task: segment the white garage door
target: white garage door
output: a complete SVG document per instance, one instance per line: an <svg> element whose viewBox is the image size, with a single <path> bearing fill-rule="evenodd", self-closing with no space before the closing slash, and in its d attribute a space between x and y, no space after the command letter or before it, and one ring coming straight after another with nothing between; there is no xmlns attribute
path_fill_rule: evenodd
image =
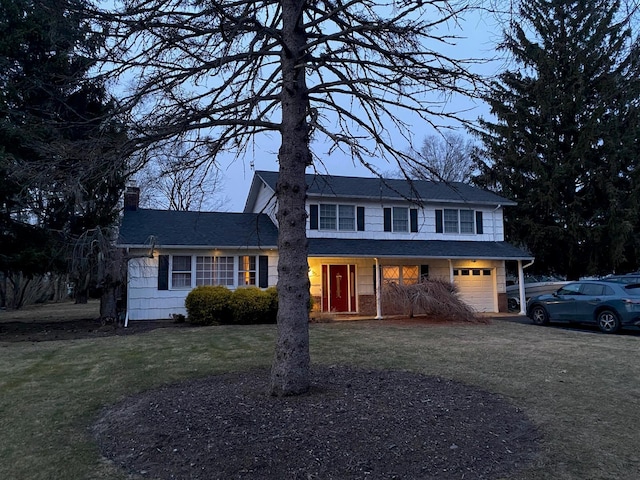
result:
<svg viewBox="0 0 640 480"><path fill-rule="evenodd" d="M454 282L458 285L460 295L462 300L480 312L498 312L495 290L495 273L493 269L461 268L454 268L453 273Z"/></svg>

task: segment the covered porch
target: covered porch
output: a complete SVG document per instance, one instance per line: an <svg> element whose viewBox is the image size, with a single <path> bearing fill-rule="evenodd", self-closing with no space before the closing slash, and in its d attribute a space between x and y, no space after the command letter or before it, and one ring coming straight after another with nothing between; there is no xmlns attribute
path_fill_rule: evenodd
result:
<svg viewBox="0 0 640 480"><path fill-rule="evenodd" d="M316 311L343 315L371 316L378 318L397 313L390 305L385 305L380 293L385 283L409 284L418 282L426 278L446 280L456 284L464 301L480 312L495 313L508 311L507 305L505 260L517 260L521 276L526 265L533 257L505 242L412 241L309 239L309 278Z"/></svg>

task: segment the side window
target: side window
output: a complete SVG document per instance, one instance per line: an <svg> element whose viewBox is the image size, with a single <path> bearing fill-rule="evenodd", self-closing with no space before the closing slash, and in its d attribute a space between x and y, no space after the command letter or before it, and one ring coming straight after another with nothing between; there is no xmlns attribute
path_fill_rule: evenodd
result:
<svg viewBox="0 0 640 480"><path fill-rule="evenodd" d="M603 295L604 291L604 286L596 284L584 284L582 288L582 294L590 296L598 296Z"/></svg>
<svg viewBox="0 0 640 480"><path fill-rule="evenodd" d="M568 284L559 289L557 293L560 295L580 295L580 288L582 284L578 283L571 283L573 284Z"/></svg>

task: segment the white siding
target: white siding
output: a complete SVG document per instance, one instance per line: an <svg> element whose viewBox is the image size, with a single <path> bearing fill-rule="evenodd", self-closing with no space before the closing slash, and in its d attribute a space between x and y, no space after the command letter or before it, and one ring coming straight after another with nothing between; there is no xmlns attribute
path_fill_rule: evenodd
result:
<svg viewBox="0 0 640 480"><path fill-rule="evenodd" d="M170 318L172 314L186 314L184 303L188 291L182 290L158 290L158 255L153 258L135 258L129 261L127 294L127 308L130 321L141 320L166 319Z"/></svg>
<svg viewBox="0 0 640 480"><path fill-rule="evenodd" d="M253 206L252 213L264 213L268 215L276 226L277 226L276 216L277 204L274 192L261 181L255 204Z"/></svg>
<svg viewBox="0 0 640 480"><path fill-rule="evenodd" d="M308 205L324 203L359 206L365 208L365 231L311 230L307 221L307 234L309 238L381 239L390 240L442 240L485 241L504 241L503 216L502 207L488 207L483 205L461 204L430 204L418 209L418 232L384 232L384 208L402 207L411 208L417 208L408 202L387 202L383 203L343 201L336 199L322 200L318 198L312 198L307 201L307 214L311 213ZM445 209L468 209L482 212L483 218L483 234L460 234L436 233L436 209Z"/></svg>
<svg viewBox="0 0 640 480"><path fill-rule="evenodd" d="M187 314L184 304L187 295L195 285L195 274L192 272L192 288L179 289L158 290L158 254L183 255L214 255L214 251L208 250L187 251L173 250L156 252L153 258L134 258L129 261L128 268L127 301L127 310L130 321L141 320L168 319L173 314ZM215 256L268 255L268 286L274 286L277 282L277 253L273 251L266 252L262 251L232 250L221 251L217 249ZM233 277L237 279L237 261ZM131 255L136 255L132 250Z"/></svg>

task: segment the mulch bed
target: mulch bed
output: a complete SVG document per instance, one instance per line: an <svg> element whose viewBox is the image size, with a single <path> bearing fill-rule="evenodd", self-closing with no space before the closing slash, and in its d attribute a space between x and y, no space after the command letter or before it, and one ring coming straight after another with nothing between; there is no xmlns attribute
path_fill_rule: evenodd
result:
<svg viewBox="0 0 640 480"><path fill-rule="evenodd" d="M78 320L42 322L24 322L16 321L0 323L0 342L36 342L58 340L69 340L85 338L95 338L119 335L130 335L148 332L160 328L195 328L189 323L177 323L172 320L160 320L131 322L127 328L118 325L110 324L105 325L98 319L78 319Z"/></svg>
<svg viewBox="0 0 640 480"><path fill-rule="evenodd" d="M523 412L500 396L453 381L408 372L361 370L345 366L315 366L312 370L312 390L307 394L294 397L276 398L265 395L269 373L265 370L215 376L168 386L130 398L105 410L93 426L93 433L104 456L130 473L157 479L454 479L494 479L512 475L535 459L538 449L539 433Z"/></svg>

